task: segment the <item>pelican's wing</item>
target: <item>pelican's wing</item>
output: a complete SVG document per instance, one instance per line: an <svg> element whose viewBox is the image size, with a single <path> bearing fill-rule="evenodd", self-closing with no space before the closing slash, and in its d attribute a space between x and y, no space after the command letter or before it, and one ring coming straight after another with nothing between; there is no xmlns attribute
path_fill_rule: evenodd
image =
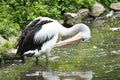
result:
<svg viewBox="0 0 120 80"><path fill-rule="evenodd" d="M37 18L36 18L27 25L25 29L22 33L18 40L16 47L17 46L18 46L22 44L22 40L23 41L25 36L30 32L36 28L37 27L35 26L40 27L48 22L45 21L55 21L53 19L46 17L39 17Z"/></svg>
<svg viewBox="0 0 120 80"><path fill-rule="evenodd" d="M15 46L21 46L22 42L27 34L32 30L34 30L31 28L34 28L36 24L40 21L40 18L38 18L34 20L29 23L21 34L17 42L17 45Z"/></svg>
<svg viewBox="0 0 120 80"><path fill-rule="evenodd" d="M22 33L18 41L17 48L18 46L17 54L23 55L24 53L25 52L29 50L33 50L37 48L41 49L42 44L46 41L37 42L36 43L34 38L37 32L40 32L42 30L42 26L49 23L54 22L50 20L46 20L42 21L39 19L35 19L37 20L32 21ZM43 40L49 40L47 39L49 37L45 37L46 39ZM41 35L42 34L39 35L40 37ZM41 39L42 37L39 38Z"/></svg>

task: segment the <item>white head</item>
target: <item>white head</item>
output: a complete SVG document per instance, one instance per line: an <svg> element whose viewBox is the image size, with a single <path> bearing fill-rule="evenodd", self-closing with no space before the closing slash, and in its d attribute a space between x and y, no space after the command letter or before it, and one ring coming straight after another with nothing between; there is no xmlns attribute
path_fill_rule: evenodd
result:
<svg viewBox="0 0 120 80"><path fill-rule="evenodd" d="M80 32L82 40L86 41L87 40L91 37L90 28L86 25L82 23L74 25L74 26L78 27L78 31Z"/></svg>

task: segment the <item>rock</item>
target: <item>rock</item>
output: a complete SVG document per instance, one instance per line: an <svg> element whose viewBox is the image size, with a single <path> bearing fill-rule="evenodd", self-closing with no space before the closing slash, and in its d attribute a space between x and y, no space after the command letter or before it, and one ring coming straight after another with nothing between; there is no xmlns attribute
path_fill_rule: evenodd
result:
<svg viewBox="0 0 120 80"><path fill-rule="evenodd" d="M107 14L106 15L107 18L112 17L112 16L114 13L114 11L112 10Z"/></svg>
<svg viewBox="0 0 120 80"><path fill-rule="evenodd" d="M9 50L6 52L9 54L16 54L17 51L18 50L13 48Z"/></svg>
<svg viewBox="0 0 120 80"><path fill-rule="evenodd" d="M0 48L2 44L3 45L7 40L5 39L1 36L0 37Z"/></svg>
<svg viewBox="0 0 120 80"><path fill-rule="evenodd" d="M57 21L61 24L64 24L64 20L59 20Z"/></svg>
<svg viewBox="0 0 120 80"><path fill-rule="evenodd" d="M0 79L2 79L2 75L0 73Z"/></svg>
<svg viewBox="0 0 120 80"><path fill-rule="evenodd" d="M120 31L120 27L113 27L115 28L110 28L111 31Z"/></svg>
<svg viewBox="0 0 120 80"><path fill-rule="evenodd" d="M112 3L110 6L110 8L116 10L120 10L120 2L116 2L118 3Z"/></svg>
<svg viewBox="0 0 120 80"><path fill-rule="evenodd" d="M114 14L113 17L114 18L120 18L120 13L116 13L118 14Z"/></svg>
<svg viewBox="0 0 120 80"><path fill-rule="evenodd" d="M70 12L66 13L65 14L65 21L67 24L72 25L79 23L82 21L82 17L81 14L73 13L68 13Z"/></svg>
<svg viewBox="0 0 120 80"><path fill-rule="evenodd" d="M101 4L97 2L92 6L91 11L91 15L95 17L100 16L105 10L104 6Z"/></svg>
<svg viewBox="0 0 120 80"><path fill-rule="evenodd" d="M89 17L89 10L87 9L80 9L77 13L77 14L82 16L82 19L85 19Z"/></svg>
<svg viewBox="0 0 120 80"><path fill-rule="evenodd" d="M11 42L16 42L17 41L17 37L12 36L7 39Z"/></svg>
<svg viewBox="0 0 120 80"><path fill-rule="evenodd" d="M97 19L93 21L90 23L91 26L96 27L101 27L105 21L104 19Z"/></svg>
<svg viewBox="0 0 120 80"><path fill-rule="evenodd" d="M66 13L65 14L65 19L66 23L70 25L74 25L78 23L81 23L83 18L84 19L85 19L89 17L89 10L87 9L81 9L76 13L68 13L70 12Z"/></svg>
<svg viewBox="0 0 120 80"><path fill-rule="evenodd" d="M65 16L69 19L70 19L77 16L77 14L76 13L72 13L68 12L64 14L66 15Z"/></svg>

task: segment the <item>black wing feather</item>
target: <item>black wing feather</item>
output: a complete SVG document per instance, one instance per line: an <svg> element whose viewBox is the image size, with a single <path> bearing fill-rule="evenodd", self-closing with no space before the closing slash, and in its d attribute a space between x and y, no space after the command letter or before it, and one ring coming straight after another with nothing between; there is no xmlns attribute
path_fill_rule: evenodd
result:
<svg viewBox="0 0 120 80"><path fill-rule="evenodd" d="M20 46L22 43L22 42L27 34L33 29L31 28L34 28L36 24L41 20L39 19L35 19L37 20L30 21L32 22L28 24L25 30L24 30L19 38L16 46Z"/></svg>

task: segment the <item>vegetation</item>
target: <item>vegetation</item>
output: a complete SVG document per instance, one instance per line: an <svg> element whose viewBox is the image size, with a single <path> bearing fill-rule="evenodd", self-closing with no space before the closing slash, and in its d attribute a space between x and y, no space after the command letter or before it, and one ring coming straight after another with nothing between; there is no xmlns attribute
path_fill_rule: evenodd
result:
<svg viewBox="0 0 120 80"><path fill-rule="evenodd" d="M7 41L2 45L0 47L0 65L1 63L1 59L3 62L3 58L9 57L10 58L16 56L13 54L8 54L8 51L14 47L15 43L13 42Z"/></svg>
<svg viewBox="0 0 120 80"><path fill-rule="evenodd" d="M110 4L116 2L120 1L118 0L96 0L101 3L107 8L109 8Z"/></svg>
<svg viewBox="0 0 120 80"><path fill-rule="evenodd" d="M60 19L62 18L64 13L67 12L75 12L79 10L77 9L84 8L89 8L89 10L91 6L97 1L101 2L103 4L107 7L111 4L109 3L120 1L118 0L3 0L1 1L0 2L0 6L1 4L0 11L0 35L4 37L4 38L8 38L9 36L13 35L17 36L18 34L19 29L24 28L26 24L27 24L33 19L39 16L45 16L50 17L56 19Z"/></svg>

